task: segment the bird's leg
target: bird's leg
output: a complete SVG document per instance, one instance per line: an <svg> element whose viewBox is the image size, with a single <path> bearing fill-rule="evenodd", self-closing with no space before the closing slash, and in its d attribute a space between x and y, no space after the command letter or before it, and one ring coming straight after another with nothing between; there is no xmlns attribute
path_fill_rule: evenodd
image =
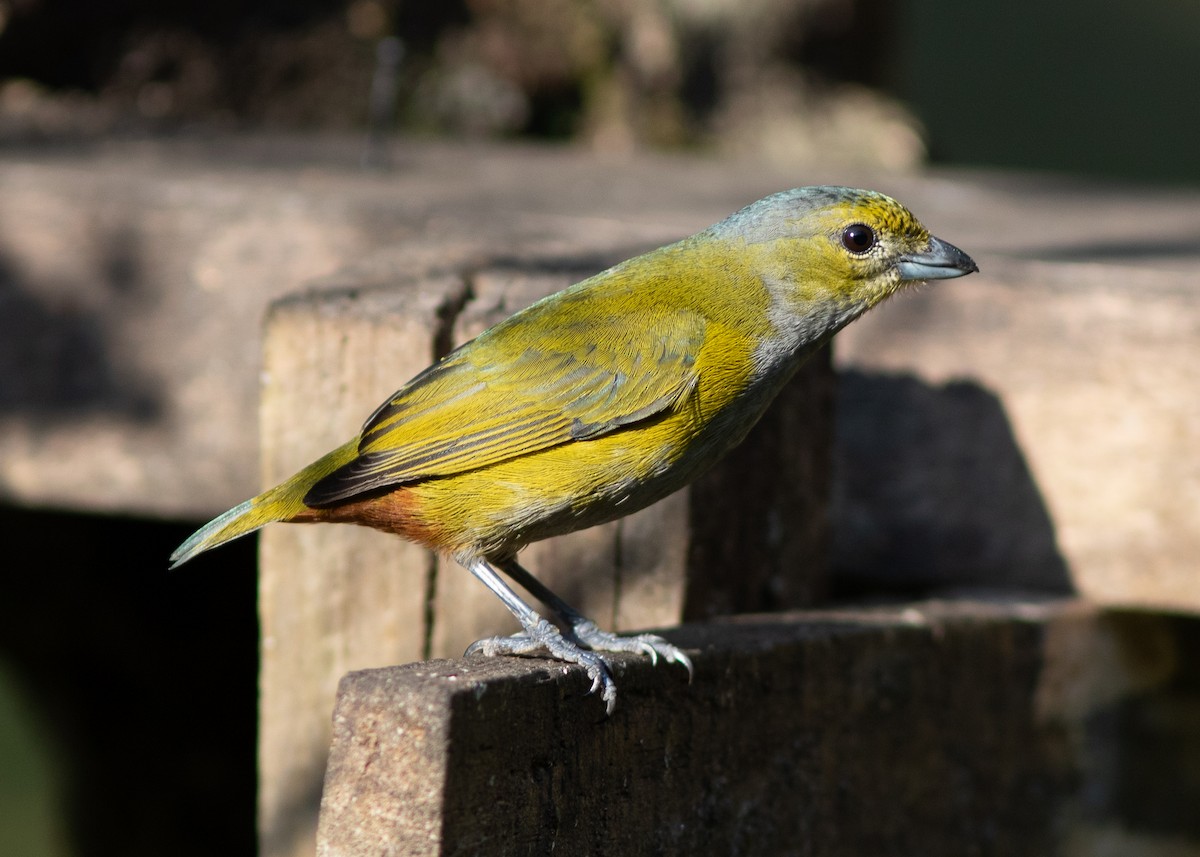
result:
<svg viewBox="0 0 1200 857"><path fill-rule="evenodd" d="M582 648L576 643L565 638L556 626L542 617L515 593L501 578L493 566L483 557L463 557L458 561L498 597L523 626L524 633L511 636L486 638L475 642L466 650L466 654L481 653L487 655L513 654L518 655L547 653L555 659L583 666L592 682L590 692L600 690L609 715L615 707L616 687L608 667L600 655Z"/></svg>
<svg viewBox="0 0 1200 857"><path fill-rule="evenodd" d="M605 652L629 652L643 654L649 657L654 664L660 655L669 662L678 663L687 669L690 681L693 675L693 664L684 652L657 635L647 634L621 636L605 631L564 601L517 562L514 557L497 563L501 570L553 611L570 629L570 635L579 643L594 651Z"/></svg>

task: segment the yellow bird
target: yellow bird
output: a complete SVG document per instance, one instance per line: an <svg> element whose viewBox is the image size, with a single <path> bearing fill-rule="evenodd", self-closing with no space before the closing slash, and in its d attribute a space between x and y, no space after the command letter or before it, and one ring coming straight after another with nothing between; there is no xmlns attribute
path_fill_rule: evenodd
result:
<svg viewBox="0 0 1200 857"><path fill-rule="evenodd" d="M881 193L838 187L807 187L767 196L694 236L636 257L537 302L459 347L409 381L368 418L359 435L274 488L229 510L196 532L171 557L174 568L197 554L275 521L355 523L387 531L453 557L501 599L525 630L520 635L476 641L467 651L491 654L542 654L583 666L611 713L617 690L601 652L639 652L693 668L685 653L655 635L619 636L604 632L548 590L517 562L518 551L528 543L609 521L646 507L689 483L742 440L798 366L845 325L911 282L957 277L979 270L963 251L931 235L907 209ZM504 582L503 571L558 615L565 632L543 618Z"/></svg>

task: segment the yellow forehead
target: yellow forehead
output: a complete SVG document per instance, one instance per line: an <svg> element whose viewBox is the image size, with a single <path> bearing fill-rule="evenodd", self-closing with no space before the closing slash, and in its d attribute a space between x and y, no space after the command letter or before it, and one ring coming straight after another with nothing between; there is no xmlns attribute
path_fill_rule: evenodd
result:
<svg viewBox="0 0 1200 857"><path fill-rule="evenodd" d="M897 236L925 237L927 233L918 220L903 206L894 200L881 194L863 193L855 197L840 200L829 205L818 216L828 230L835 230L854 223L865 223L880 232Z"/></svg>

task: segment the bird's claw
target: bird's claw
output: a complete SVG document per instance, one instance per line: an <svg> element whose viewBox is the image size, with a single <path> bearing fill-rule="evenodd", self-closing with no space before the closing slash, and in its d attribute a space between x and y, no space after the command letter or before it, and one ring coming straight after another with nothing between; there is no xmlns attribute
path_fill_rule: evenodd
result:
<svg viewBox="0 0 1200 857"><path fill-rule="evenodd" d="M599 691L606 707L606 715L611 715L615 707L616 697L616 685L612 677L610 668L601 655L581 648L573 642L564 638L558 630L544 621L529 631L506 637L492 637L476 641L467 648L465 655L482 654L487 656L504 655L548 655L557 660L582 666L591 682L588 694Z"/></svg>
<svg viewBox="0 0 1200 857"><path fill-rule="evenodd" d="M606 713L611 715L616 702L616 687L610 668L601 653L630 653L648 657L655 666L660 657L670 663L681 664L687 671L690 684L694 674L694 667L689 657L679 648L653 633L622 636L604 631L589 620L574 622L567 637L548 621L542 619L525 631L511 636L487 638L471 643L465 654L502 655L547 655L558 660L582 666L591 680L589 694L599 691L606 706Z"/></svg>
<svg viewBox="0 0 1200 857"><path fill-rule="evenodd" d="M572 635L583 645L593 651L617 653L628 652L647 656L653 665L657 665L660 656L668 662L680 664L688 671L689 684L694 675L694 667L689 657L680 649L659 636L652 634L643 634L623 636L604 631L588 619L572 626Z"/></svg>

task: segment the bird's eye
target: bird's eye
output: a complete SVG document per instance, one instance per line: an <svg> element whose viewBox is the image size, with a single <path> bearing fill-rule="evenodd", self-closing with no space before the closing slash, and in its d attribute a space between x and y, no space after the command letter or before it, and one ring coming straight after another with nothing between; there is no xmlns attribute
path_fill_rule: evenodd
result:
<svg viewBox="0 0 1200 857"><path fill-rule="evenodd" d="M876 244L876 235L872 229L864 224L855 224L847 227L843 230L841 238L843 246L852 253L863 254L870 250Z"/></svg>

